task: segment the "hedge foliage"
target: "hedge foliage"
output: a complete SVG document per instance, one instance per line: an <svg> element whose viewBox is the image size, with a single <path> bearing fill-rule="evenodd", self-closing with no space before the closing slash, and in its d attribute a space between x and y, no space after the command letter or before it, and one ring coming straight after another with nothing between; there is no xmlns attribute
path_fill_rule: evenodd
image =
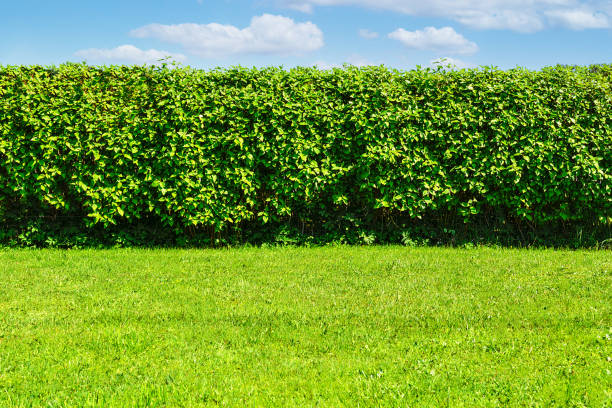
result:
<svg viewBox="0 0 612 408"><path fill-rule="evenodd" d="M540 236L598 229L608 235L612 219L612 66L547 68L540 71L483 68L472 70L421 69L400 72L382 67L346 68L323 71L312 68L217 69L209 71L163 66L121 66L97 67L68 63L57 67L0 65L0 242L16 245L67 245L123 235L127 244L146 244L157 239L170 244L277 241L279 233L288 239L395 242L417 236L488 230L507 234L507 242Z"/></svg>

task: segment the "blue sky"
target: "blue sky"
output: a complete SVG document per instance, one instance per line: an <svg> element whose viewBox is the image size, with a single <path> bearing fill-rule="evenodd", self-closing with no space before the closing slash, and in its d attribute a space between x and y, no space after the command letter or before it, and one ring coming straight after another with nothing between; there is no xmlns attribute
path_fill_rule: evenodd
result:
<svg viewBox="0 0 612 408"><path fill-rule="evenodd" d="M58 64L68 61L86 61L90 64L131 64L154 63L166 54L184 64L200 68L237 65L250 66L317 66L326 68L349 63L355 65L383 64L398 69L413 69L416 65L429 66L437 59L445 58L460 67L487 65L508 68L519 66L534 69L556 64L612 63L612 0L268 0L131 0L81 1L22 0L4 3L0 17L0 64Z"/></svg>

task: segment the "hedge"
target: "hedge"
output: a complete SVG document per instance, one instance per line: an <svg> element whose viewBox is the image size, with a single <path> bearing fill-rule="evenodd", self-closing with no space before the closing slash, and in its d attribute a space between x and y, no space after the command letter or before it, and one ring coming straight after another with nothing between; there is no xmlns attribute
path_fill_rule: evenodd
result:
<svg viewBox="0 0 612 408"><path fill-rule="evenodd" d="M550 243L560 237L574 241L584 231L599 239L608 239L612 220L612 65L546 68L541 70L480 68L471 70L420 69L402 72L382 67L348 67L323 71L312 68L215 69L207 71L171 66L89 66L82 64L65 64L55 67L0 65L0 243L11 245L88 245L93 243L195 245L252 242L412 242L413 237L435 243L451 243L458 235L513 244Z"/></svg>

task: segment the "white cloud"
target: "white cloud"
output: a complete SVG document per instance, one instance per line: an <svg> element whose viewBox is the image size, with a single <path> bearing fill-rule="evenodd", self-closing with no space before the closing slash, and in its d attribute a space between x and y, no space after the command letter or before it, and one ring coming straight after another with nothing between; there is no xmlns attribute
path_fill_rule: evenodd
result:
<svg viewBox="0 0 612 408"><path fill-rule="evenodd" d="M308 2L309 1L293 0L284 0L283 3L286 7L305 13L311 14L313 11L313 5Z"/></svg>
<svg viewBox="0 0 612 408"><path fill-rule="evenodd" d="M297 23L291 18L267 14L260 16L253 17L248 27L241 29L231 25L224 25L216 23L204 24L198 24L188 23L172 25L152 24L132 30L131 35L138 38L156 38L163 41L182 45L190 53L206 57L217 57L238 54L275 54L288 55L317 50L324 45L323 34L319 28L311 22Z"/></svg>
<svg viewBox="0 0 612 408"><path fill-rule="evenodd" d="M354 66L361 67L365 66L376 65L376 64L364 57L360 55L356 54L352 54L346 58L346 63L347 63Z"/></svg>
<svg viewBox="0 0 612 408"><path fill-rule="evenodd" d="M325 61L317 61L313 64L319 69L322 70L330 70L336 68L342 68L342 65L339 64L329 63Z"/></svg>
<svg viewBox="0 0 612 408"><path fill-rule="evenodd" d="M105 49L93 48L80 50L75 53L76 56L84 58L87 60L98 61L117 61L137 64L152 63L159 63L159 60L168 57L177 61L183 61L186 59L185 55L156 49L142 50L132 45L122 45L115 48L109 49Z"/></svg>
<svg viewBox="0 0 612 408"><path fill-rule="evenodd" d="M456 12L453 19L469 27L479 29L509 29L521 32L533 32L541 30L545 27L544 23L540 15L530 10L500 10L494 13L480 10L465 10Z"/></svg>
<svg viewBox="0 0 612 408"><path fill-rule="evenodd" d="M546 13L550 20L555 23L574 30L578 30L602 28L606 28L610 27L610 20L607 15L600 13L596 13L587 9L560 9L558 10L552 10Z"/></svg>
<svg viewBox="0 0 612 408"><path fill-rule="evenodd" d="M445 27L439 28L431 27L427 27L423 30L410 31L400 28L388 34L388 37L399 41L404 45L409 48L424 50L441 50L453 54L472 54L478 51L478 46L473 42L468 40L460 34L455 31L452 27Z"/></svg>
<svg viewBox="0 0 612 408"><path fill-rule="evenodd" d="M429 62L431 66L436 67L440 66L441 67L446 68L450 66L452 70L453 69L474 68L475 65L455 58L447 57L443 57L439 58L433 59Z"/></svg>
<svg viewBox="0 0 612 408"><path fill-rule="evenodd" d="M379 36L380 35L376 32L366 29L361 29L358 31L359 35L363 38L370 39L378 38Z"/></svg>
<svg viewBox="0 0 612 408"><path fill-rule="evenodd" d="M415 16L436 17L446 18L476 29L507 29L522 32L532 32L544 29L548 24L552 25L561 24L573 29L592 28L599 28L612 17L612 1L608 0L429 0L425 1L421 0L277 0L286 6L294 9L312 12L314 6L361 6L376 9L387 10ZM553 18L548 18L549 14L564 14L559 9L566 9L585 10L582 15L577 15ZM592 15L589 19L589 9ZM600 13L593 13L594 9Z"/></svg>

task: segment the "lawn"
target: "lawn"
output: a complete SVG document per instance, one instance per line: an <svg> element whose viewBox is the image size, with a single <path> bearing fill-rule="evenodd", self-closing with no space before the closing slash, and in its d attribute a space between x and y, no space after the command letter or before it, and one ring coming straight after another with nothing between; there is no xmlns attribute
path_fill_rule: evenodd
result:
<svg viewBox="0 0 612 408"><path fill-rule="evenodd" d="M375 247L326 247L216 250L0 250L0 407L42 406L46 407L305 406L377 406L442 407L545 406L612 407L612 253L581 251Z"/></svg>

